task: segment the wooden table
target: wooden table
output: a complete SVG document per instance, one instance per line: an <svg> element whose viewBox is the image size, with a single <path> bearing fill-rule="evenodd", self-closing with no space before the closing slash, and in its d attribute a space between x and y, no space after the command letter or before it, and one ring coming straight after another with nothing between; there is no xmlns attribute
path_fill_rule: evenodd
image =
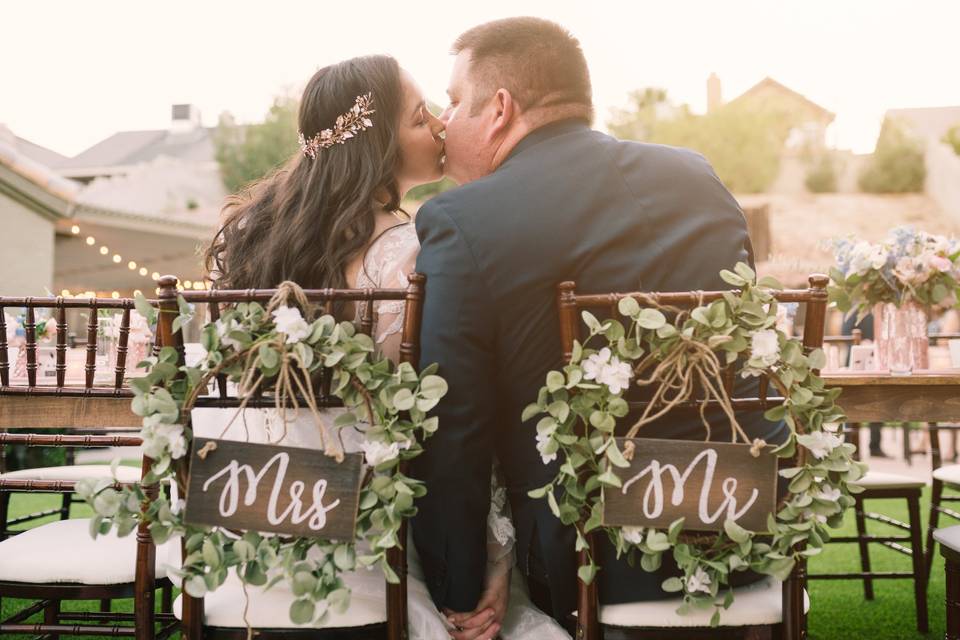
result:
<svg viewBox="0 0 960 640"><path fill-rule="evenodd" d="M879 372L824 372L822 376L827 386L843 388L837 402L846 414L849 422L861 423L874 422L960 422L960 370L919 370L908 376L895 376Z"/></svg>

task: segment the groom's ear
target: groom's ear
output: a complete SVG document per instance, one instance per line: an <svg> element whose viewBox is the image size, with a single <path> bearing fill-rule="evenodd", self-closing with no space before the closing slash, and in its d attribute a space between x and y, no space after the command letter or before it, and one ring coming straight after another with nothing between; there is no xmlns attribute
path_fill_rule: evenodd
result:
<svg viewBox="0 0 960 640"><path fill-rule="evenodd" d="M491 99L492 105L491 111L493 118L489 132L489 139L502 138L505 134L515 122L520 112L518 105L508 90L504 88L499 88Z"/></svg>

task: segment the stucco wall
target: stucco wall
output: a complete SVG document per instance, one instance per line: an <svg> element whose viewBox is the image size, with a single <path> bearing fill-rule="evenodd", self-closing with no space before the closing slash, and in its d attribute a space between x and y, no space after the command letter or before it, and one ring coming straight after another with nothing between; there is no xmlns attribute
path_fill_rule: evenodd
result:
<svg viewBox="0 0 960 640"><path fill-rule="evenodd" d="M54 254L54 222L40 215L4 193L0 191L0 295L7 296L44 296L53 286Z"/></svg>
<svg viewBox="0 0 960 640"><path fill-rule="evenodd" d="M925 158L927 173L925 188L926 193L937 202L945 214L955 221L960 221L960 157L954 152L953 148L941 142L931 142L927 147Z"/></svg>

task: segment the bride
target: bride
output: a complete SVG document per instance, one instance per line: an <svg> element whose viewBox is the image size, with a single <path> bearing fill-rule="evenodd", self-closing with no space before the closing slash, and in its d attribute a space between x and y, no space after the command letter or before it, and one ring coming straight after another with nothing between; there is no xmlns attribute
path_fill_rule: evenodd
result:
<svg viewBox="0 0 960 640"><path fill-rule="evenodd" d="M222 227L206 253L207 266L220 289L272 288L289 279L306 288L404 288L420 248L411 217L400 208L401 197L415 186L439 180L443 174L443 124L429 112L421 92L411 76L390 56L371 56L352 59L320 69L307 84L299 107L300 151L286 165L226 203ZM488 523L488 566L484 592L474 613L439 612L429 597L414 546L408 545L410 634L415 640L486 640L499 637L509 640L557 640L570 638L554 620L534 607L513 564L513 528L507 509L505 491L493 480L492 503ZM397 360L403 317L403 302L375 303L373 337L382 355ZM312 418L302 414L287 430L271 428L270 414L261 413L259 441L292 446L317 446ZM343 434L346 449L359 451L363 434L353 431ZM193 417L196 430L206 432L214 427L212 414L205 418ZM370 588L383 590L382 579ZM248 429L258 421L246 419ZM344 309L358 315L361 309Z"/></svg>

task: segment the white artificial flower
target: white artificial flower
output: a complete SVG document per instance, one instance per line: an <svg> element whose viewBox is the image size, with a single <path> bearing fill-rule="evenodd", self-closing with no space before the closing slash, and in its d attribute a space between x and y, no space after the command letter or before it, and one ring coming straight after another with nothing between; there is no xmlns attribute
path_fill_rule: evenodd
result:
<svg viewBox="0 0 960 640"><path fill-rule="evenodd" d="M774 329L758 330L752 334L751 345L751 353L752 357L759 358L765 366L770 366L776 363L780 354L780 349L777 332Z"/></svg>
<svg viewBox="0 0 960 640"><path fill-rule="evenodd" d="M813 496L818 499L830 502L836 502L841 497L842 493L840 489L833 487L823 487Z"/></svg>
<svg viewBox="0 0 960 640"><path fill-rule="evenodd" d="M872 245L871 249L867 255L867 259L871 268L875 270L881 270L886 264L888 256L887 251L884 246L879 244L877 245Z"/></svg>
<svg viewBox="0 0 960 640"><path fill-rule="evenodd" d="M170 453L171 457L176 458L182 457L186 452L186 442L183 436L183 425L159 423L152 426L148 426L143 429L143 445L144 455L153 458L159 458L166 452Z"/></svg>
<svg viewBox="0 0 960 640"><path fill-rule="evenodd" d="M599 380L601 375L605 369L610 360L611 352L610 348L604 347L600 352L589 356L582 366L585 380Z"/></svg>
<svg viewBox="0 0 960 640"><path fill-rule="evenodd" d="M388 445L378 441L365 440L360 445L365 455L365 459L368 466L374 467L397 458L399 454L400 446L395 442Z"/></svg>
<svg viewBox="0 0 960 640"><path fill-rule="evenodd" d="M625 541L632 544L637 545L641 544L644 539L644 528L635 526L623 526L621 529L622 536Z"/></svg>
<svg viewBox="0 0 960 640"><path fill-rule="evenodd" d="M694 574L688 577L686 583L686 589L687 593L693 594L699 591L709 594L711 581L710 576L702 569L704 568L698 566Z"/></svg>
<svg viewBox="0 0 960 640"><path fill-rule="evenodd" d="M816 513L809 509L805 509L802 513L802 517L808 520L815 520L820 523L827 523L827 516L825 515Z"/></svg>
<svg viewBox="0 0 960 640"><path fill-rule="evenodd" d="M557 451L550 453L545 452L546 447L550 441L554 430L550 430L545 432L538 432L536 436L536 447L538 452L540 453L543 464L548 464L556 459L558 455Z"/></svg>
<svg viewBox="0 0 960 640"><path fill-rule="evenodd" d="M618 394L629 386L629 380L632 374L632 369L629 363L620 361L615 355L609 363L601 370L597 380L601 383L607 385L612 394Z"/></svg>
<svg viewBox="0 0 960 640"><path fill-rule="evenodd" d="M286 335L285 343L289 344L299 342L310 335L310 326L303 318L298 308L290 307L284 305L276 309L272 313L277 331Z"/></svg>
<svg viewBox="0 0 960 640"><path fill-rule="evenodd" d="M928 261L931 268L941 272L947 272L951 270L954 264L946 257L937 255L931 255Z"/></svg>
<svg viewBox="0 0 960 640"><path fill-rule="evenodd" d="M219 319L215 324L216 329L219 340L222 345L232 348L235 350L240 351L243 347L241 342L233 338L229 337L230 332L240 327L235 320L231 318L225 322Z"/></svg>
<svg viewBox="0 0 960 640"><path fill-rule="evenodd" d="M177 437L170 439L170 454L173 459L178 459L184 456L187 451L186 439L182 435Z"/></svg>
<svg viewBox="0 0 960 640"><path fill-rule="evenodd" d="M816 431L808 435L814 441L805 445L815 458L822 459L828 456L831 451L842 444L841 438L834 434L821 431Z"/></svg>
<svg viewBox="0 0 960 640"><path fill-rule="evenodd" d="M871 267L871 263L872 245L865 241L859 241L850 251L850 260L848 269L846 275L856 274L857 275L864 275Z"/></svg>
<svg viewBox="0 0 960 640"><path fill-rule="evenodd" d="M926 282L929 278L932 272L932 268L924 258L918 258L904 257L898 260L894 269L894 274L902 283L910 285L917 285Z"/></svg>

